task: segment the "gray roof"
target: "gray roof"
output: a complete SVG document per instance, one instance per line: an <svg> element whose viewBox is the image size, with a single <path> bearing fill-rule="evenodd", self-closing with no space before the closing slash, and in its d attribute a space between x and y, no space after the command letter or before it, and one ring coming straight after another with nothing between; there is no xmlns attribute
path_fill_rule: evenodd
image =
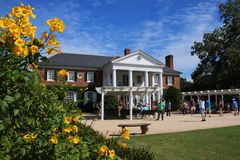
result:
<svg viewBox="0 0 240 160"><path fill-rule="evenodd" d="M39 67L44 67L63 68L89 68L100 69L105 65L115 58L117 58L118 57L103 56L93 55L79 54L61 53L62 54L57 54L53 56L48 59L50 61L46 62L40 62ZM178 75L182 73L178 71L176 71L166 66L164 67L163 68L163 73L167 74L171 74Z"/></svg>
<svg viewBox="0 0 240 160"><path fill-rule="evenodd" d="M181 72L174 70L166 66L164 67L163 68L163 73L166 74L172 74L176 75L183 74Z"/></svg>
<svg viewBox="0 0 240 160"><path fill-rule="evenodd" d="M73 68L101 68L115 57L105 56L92 55L76 54L62 53L53 56L49 58L49 62L42 62L38 65L41 67L61 67L68 68L66 67Z"/></svg>

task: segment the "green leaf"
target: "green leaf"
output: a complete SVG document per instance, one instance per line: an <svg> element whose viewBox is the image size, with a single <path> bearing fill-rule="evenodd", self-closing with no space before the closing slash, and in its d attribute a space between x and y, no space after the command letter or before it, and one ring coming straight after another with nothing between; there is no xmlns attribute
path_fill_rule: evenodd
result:
<svg viewBox="0 0 240 160"><path fill-rule="evenodd" d="M9 103L10 103L14 102L14 98L8 95L6 95L4 99L6 101Z"/></svg>
<svg viewBox="0 0 240 160"><path fill-rule="evenodd" d="M5 129L4 123L1 119L0 122L0 131Z"/></svg>
<svg viewBox="0 0 240 160"><path fill-rule="evenodd" d="M19 111L18 109L14 109L14 116L18 115Z"/></svg>

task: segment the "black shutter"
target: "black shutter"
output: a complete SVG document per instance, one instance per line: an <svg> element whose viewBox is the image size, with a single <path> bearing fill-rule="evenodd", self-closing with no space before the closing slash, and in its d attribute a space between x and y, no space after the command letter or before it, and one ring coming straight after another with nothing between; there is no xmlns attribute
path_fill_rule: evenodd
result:
<svg viewBox="0 0 240 160"><path fill-rule="evenodd" d="M174 86L174 76L172 76L172 82Z"/></svg>
<svg viewBox="0 0 240 160"><path fill-rule="evenodd" d="M74 71L75 81L77 81L77 72Z"/></svg>
<svg viewBox="0 0 240 160"><path fill-rule="evenodd" d="M84 79L86 83L87 81L87 72L84 73Z"/></svg>
<svg viewBox="0 0 240 160"><path fill-rule="evenodd" d="M166 85L168 85L168 76L166 76Z"/></svg>
<svg viewBox="0 0 240 160"><path fill-rule="evenodd" d="M96 80L97 78L96 73L94 71L94 78L93 83L98 81Z"/></svg>
<svg viewBox="0 0 240 160"><path fill-rule="evenodd" d="M44 80L47 80L47 70L45 68L44 73Z"/></svg>
<svg viewBox="0 0 240 160"><path fill-rule="evenodd" d="M57 81L57 72L58 71L54 70L54 80Z"/></svg>

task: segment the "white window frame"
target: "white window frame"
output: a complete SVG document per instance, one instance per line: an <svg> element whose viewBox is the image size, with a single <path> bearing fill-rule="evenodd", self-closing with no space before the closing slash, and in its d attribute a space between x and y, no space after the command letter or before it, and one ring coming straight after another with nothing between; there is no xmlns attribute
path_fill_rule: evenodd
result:
<svg viewBox="0 0 240 160"><path fill-rule="evenodd" d="M94 78L94 72L87 72L87 82L89 83L93 83L95 81Z"/></svg>
<svg viewBox="0 0 240 160"><path fill-rule="evenodd" d="M47 70L47 81L55 81L55 73L56 75L55 71L56 70ZM53 77L52 78L52 76L53 76Z"/></svg>
<svg viewBox="0 0 240 160"><path fill-rule="evenodd" d="M168 85L173 85L173 79L174 81L173 76L167 76L167 79Z"/></svg>
<svg viewBox="0 0 240 160"><path fill-rule="evenodd" d="M77 100L77 93L73 91L68 91L68 95L67 98L68 100L76 102Z"/></svg>
<svg viewBox="0 0 240 160"><path fill-rule="evenodd" d="M159 86L160 80L159 82L160 78L159 80L159 74L155 74L154 77L154 84L158 84Z"/></svg>
<svg viewBox="0 0 240 160"><path fill-rule="evenodd" d="M68 82L74 82L75 80L75 71L68 71Z"/></svg>

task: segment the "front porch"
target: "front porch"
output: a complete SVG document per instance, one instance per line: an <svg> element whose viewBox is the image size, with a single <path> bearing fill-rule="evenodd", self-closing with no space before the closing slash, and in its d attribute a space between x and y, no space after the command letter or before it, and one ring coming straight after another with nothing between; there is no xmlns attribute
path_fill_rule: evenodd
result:
<svg viewBox="0 0 240 160"><path fill-rule="evenodd" d="M137 108L137 105L135 104L138 104L139 100L143 100L142 104L148 104L150 109L152 108L151 103L151 101L158 101L162 95L162 88L158 86L150 87L139 87L141 86L135 87L130 87L124 86L120 87L102 86L104 87L96 87L96 91L100 94L101 94L101 120L104 120L104 101L105 95L110 95L121 96L125 97L125 109L129 109L129 119L132 120L133 118L133 108Z"/></svg>

